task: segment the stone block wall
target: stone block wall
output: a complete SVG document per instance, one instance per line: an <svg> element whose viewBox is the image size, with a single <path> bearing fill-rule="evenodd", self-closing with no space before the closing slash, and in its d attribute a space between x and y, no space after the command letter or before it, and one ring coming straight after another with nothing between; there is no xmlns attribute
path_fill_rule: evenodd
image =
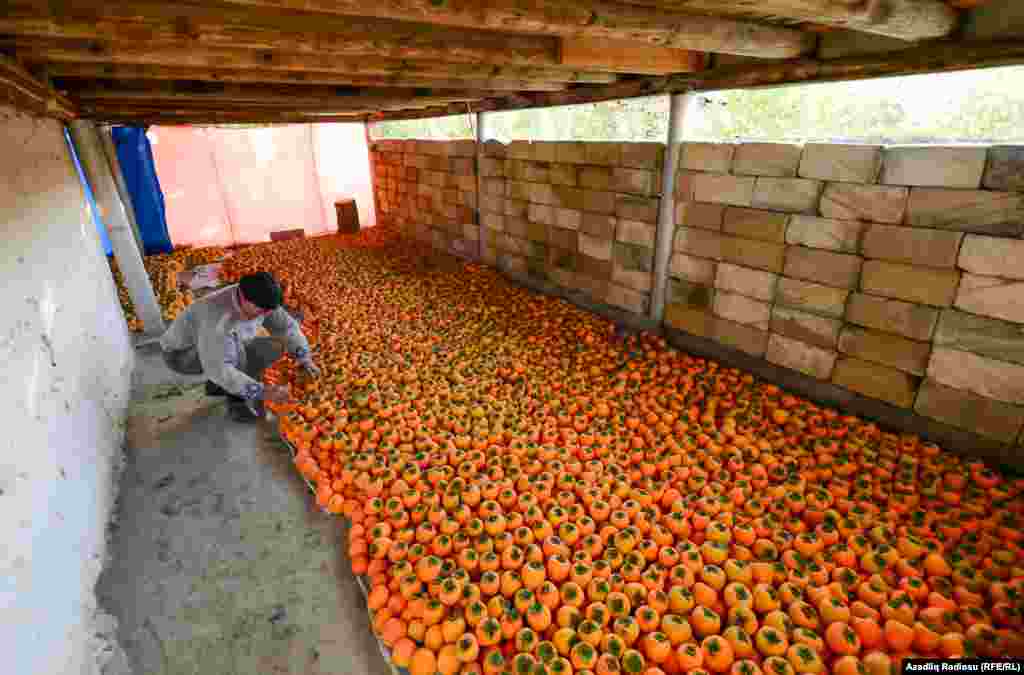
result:
<svg viewBox="0 0 1024 675"><path fill-rule="evenodd" d="M511 274L524 276L587 296L588 300L642 315L647 314L652 290L655 241L661 188L664 145L655 143L513 142L507 145L492 141L484 143L480 166L482 192L479 199L483 261Z"/></svg>
<svg viewBox="0 0 1024 675"><path fill-rule="evenodd" d="M682 146L676 184L676 214L665 322L675 329L708 338L801 373L1011 446L1024 446L1024 184L1024 147L968 147L687 143Z"/></svg>
<svg viewBox="0 0 1024 675"><path fill-rule="evenodd" d="M444 141L416 140L379 140L372 143L370 149L378 214L384 220L401 226L409 235L431 244L435 248L474 258L479 257L479 228L476 222L477 195L476 142L472 140Z"/></svg>
<svg viewBox="0 0 1024 675"><path fill-rule="evenodd" d="M1009 447L1024 447L1024 147L972 147L684 143L680 148L665 319L666 325L943 424L970 431ZM373 142L371 150L379 214L435 248L480 259L514 277L565 290L566 295L641 317L649 316L665 145L655 143L499 142L389 140Z"/></svg>

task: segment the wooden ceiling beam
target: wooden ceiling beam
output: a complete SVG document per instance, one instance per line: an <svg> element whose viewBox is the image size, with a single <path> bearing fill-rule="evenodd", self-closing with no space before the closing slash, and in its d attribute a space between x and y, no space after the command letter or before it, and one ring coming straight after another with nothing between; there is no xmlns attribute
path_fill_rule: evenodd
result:
<svg viewBox="0 0 1024 675"><path fill-rule="evenodd" d="M348 123L365 121L366 114L317 115L283 112L242 114L233 112L229 113L200 113L189 111L178 114L164 112L156 113L140 111L136 114L110 113L105 112L92 114L88 117L99 123L146 126L153 125L199 125L222 124L290 124L319 123Z"/></svg>
<svg viewBox="0 0 1024 675"><path fill-rule="evenodd" d="M298 72L187 67L138 65L133 64L53 63L46 65L49 76L59 83L63 80L127 80L254 83L309 85L341 85L379 87L402 87L442 89L485 89L499 91L553 91L564 90L567 84L556 82L489 78L485 79L449 79L438 77L405 77L397 75L351 75L340 73L314 71Z"/></svg>
<svg viewBox="0 0 1024 675"><path fill-rule="evenodd" d="M141 111L160 113L169 111L214 112L262 113L291 112L309 114L338 114L369 113L407 109L422 109L445 105L451 105L465 113L468 105L476 101L464 101L460 99L430 97L420 100L368 98L361 101L301 101L290 106L277 103L256 104L229 100L214 102L183 99L177 100L166 100L151 104L135 99L113 99L81 101L78 105L82 117L87 117L98 111L126 114L137 114Z"/></svg>
<svg viewBox="0 0 1024 675"><path fill-rule="evenodd" d="M488 0L484 2L453 2L442 0L225 0L225 4L266 11L297 10L303 12L346 16L348 20L367 17L458 28L569 37L580 37L641 42L663 47L776 58L795 57L813 48L813 39L801 31L752 21L668 11L608 0ZM213 3L195 0L189 4L210 7ZM176 10L182 7L182 2L171 6Z"/></svg>
<svg viewBox="0 0 1024 675"><path fill-rule="evenodd" d="M225 16L205 10L201 15L177 4L124 6L120 2L95 6L96 15L34 16L26 12L8 12L0 17L0 34L42 38L77 39L188 49L195 47L225 47L265 50L269 49L337 56L379 56L397 59L428 59L449 62L520 65L558 66L559 40L553 36L519 35L373 19L340 19L336 17L291 14L264 20L244 22L242 16ZM240 14L239 10L228 8L223 14Z"/></svg>
<svg viewBox="0 0 1024 675"><path fill-rule="evenodd" d="M38 115L43 115L65 120L74 119L77 115L76 107L71 101L51 88L48 83L42 82L34 76L23 66L5 55L0 54L0 102L9 104L19 109Z"/></svg>
<svg viewBox="0 0 1024 675"><path fill-rule="evenodd" d="M562 38L560 53L560 65L572 67L585 67L623 73L647 74L651 75L697 71L703 68L709 55L703 52L650 46L642 43L590 38Z"/></svg>
<svg viewBox="0 0 1024 675"><path fill-rule="evenodd" d="M781 17L882 35L909 41L942 38L950 35L958 28L959 16L958 11L942 0L633 0L629 1L639 5L643 5L655 11L684 11L733 14L748 16Z"/></svg>
<svg viewBox="0 0 1024 675"><path fill-rule="evenodd" d="M297 53L277 49L257 50L226 47L169 47L143 43L113 44L90 40L75 40L27 37L0 38L0 46L14 51L19 60L34 63L74 64L81 63L171 67L214 68L220 70L262 70L268 72L305 72L342 73L346 75L457 78L489 78L571 83L613 83L619 78L613 73L555 67L510 65L500 66L483 63L452 63L434 60L405 60L381 57L377 58L341 57L315 53Z"/></svg>
<svg viewBox="0 0 1024 675"><path fill-rule="evenodd" d="M491 112L592 103L654 95L666 93L670 81L668 76L654 76L623 81L609 85L591 86L583 86L560 92L524 92L508 96L489 98L468 104L471 112ZM375 121L390 119L417 119L467 113L465 104L455 105L436 106L426 110L420 110L405 114L393 111L389 113L377 112L370 115L369 119Z"/></svg>
<svg viewBox="0 0 1024 675"><path fill-rule="evenodd" d="M491 98L467 104L448 104L413 110L378 111L367 115L357 115L351 112L337 116L379 121L429 118L467 113L523 109L585 103L668 93L759 87L812 82L851 80L1024 64L1024 42L1017 40L970 42L940 41L919 46L900 53L896 59L892 54L847 57L826 61L802 59L756 65L745 64L716 68L694 74L640 78L602 86L587 86L561 92L538 92ZM254 124L283 117L287 112L243 111L221 115L240 117L247 112ZM186 123L208 122L217 112L193 112ZM169 117L165 110L127 118L131 121ZM116 115L114 111L104 111L107 116ZM97 117L91 110L87 117Z"/></svg>
<svg viewBox="0 0 1024 675"><path fill-rule="evenodd" d="M668 87L669 91L738 89L800 83L845 81L986 68L1024 64L1024 41L1017 40L978 42L940 41L923 43L916 47L899 52L840 58L826 61L806 59L750 66L734 66L706 71L698 76L682 75L672 76Z"/></svg>
<svg viewBox="0 0 1024 675"><path fill-rule="evenodd" d="M139 117L172 114L200 115L212 113L265 116L282 113L301 113L306 115L329 114L360 114L381 111L427 108L440 105L456 105L466 112L468 104L475 102L494 92L458 91L431 94L408 90L375 90L347 95L333 95L328 91L315 91L284 93L264 87L253 87L248 91L227 91L216 93L198 93L177 91L170 89L160 91L107 89L101 88L80 90L72 94L83 116L92 117L102 114Z"/></svg>
<svg viewBox="0 0 1024 675"><path fill-rule="evenodd" d="M828 60L800 59L760 64L744 64L715 68L692 74L642 78L601 86L580 87L562 92L534 92L499 98L492 98L470 104L471 112L484 112L558 106L670 93L765 87L800 83L855 80L1024 64L1024 41L1014 40L967 42L946 40L926 43L896 54L877 54ZM454 106L439 106L434 108L407 113L399 112L376 113L370 116L371 121L426 118L466 112Z"/></svg>
<svg viewBox="0 0 1024 675"><path fill-rule="evenodd" d="M489 90L452 89L435 91L428 89L385 87L378 88L336 87L321 85L290 85L219 83L121 82L113 86L97 85L87 81L68 91L70 96L79 101L132 100L156 102L189 100L199 102L213 102L228 101L240 103L289 105L298 103L323 101L334 102L370 99L393 100L409 100L426 97L456 100L474 100L507 93Z"/></svg>

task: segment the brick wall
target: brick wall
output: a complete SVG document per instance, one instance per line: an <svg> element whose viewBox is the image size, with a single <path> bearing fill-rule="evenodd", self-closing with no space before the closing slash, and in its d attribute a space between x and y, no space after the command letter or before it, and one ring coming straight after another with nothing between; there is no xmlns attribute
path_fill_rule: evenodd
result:
<svg viewBox="0 0 1024 675"><path fill-rule="evenodd" d="M646 314L650 302L664 145L655 143L514 142L504 145L493 141L484 144L480 167L483 188L480 196L482 255L484 261L512 274L524 275L572 291L580 291L595 303L613 306L637 314Z"/></svg>
<svg viewBox="0 0 1024 675"><path fill-rule="evenodd" d="M1024 149L1005 147L888 147L857 145L712 144L690 143L682 146L676 185L676 221L665 320L671 327L723 343L781 366L1007 444L1024 445L1024 195Z"/></svg>
<svg viewBox="0 0 1024 675"><path fill-rule="evenodd" d="M675 196L675 226L667 287L666 324L820 380L1010 446L1024 446L1024 147L969 147L686 143L681 146ZM379 213L436 248L477 257L511 275L571 291L571 296L645 317L650 308L664 145L653 143L539 142L486 143L479 150L473 141L401 141L376 141L371 147Z"/></svg>
<svg viewBox="0 0 1024 675"><path fill-rule="evenodd" d="M379 218L401 226L408 235L431 243L436 248L473 257L479 256L479 227L475 224L477 203L476 142L471 140L446 141L398 140L380 140L372 143L370 149Z"/></svg>

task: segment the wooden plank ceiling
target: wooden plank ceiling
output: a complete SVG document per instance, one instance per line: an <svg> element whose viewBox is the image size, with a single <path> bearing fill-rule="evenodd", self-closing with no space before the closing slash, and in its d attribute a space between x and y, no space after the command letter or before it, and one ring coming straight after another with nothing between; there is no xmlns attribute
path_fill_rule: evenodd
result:
<svg viewBox="0 0 1024 675"><path fill-rule="evenodd" d="M0 22L0 90L9 100L43 113L125 123L198 123L392 119L585 102L673 91L863 77L1023 62L1024 50L1018 40L977 40L962 34L973 0L180 0L176 2L88 0L11 0Z"/></svg>

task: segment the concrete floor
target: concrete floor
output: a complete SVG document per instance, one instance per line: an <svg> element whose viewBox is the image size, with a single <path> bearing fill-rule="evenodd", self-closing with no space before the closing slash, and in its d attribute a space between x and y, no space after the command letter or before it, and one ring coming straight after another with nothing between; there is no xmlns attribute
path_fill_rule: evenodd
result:
<svg viewBox="0 0 1024 675"><path fill-rule="evenodd" d="M96 587L100 605L118 620L117 637L125 655L108 664L108 675L353 674L390 673L370 632L364 600L349 570L342 521L316 511L308 489L291 467L289 450L278 441L272 422L246 426L227 419L223 400L203 396L202 380L173 375L164 365L156 347L139 348L125 463L116 518L111 526L111 561Z"/></svg>

